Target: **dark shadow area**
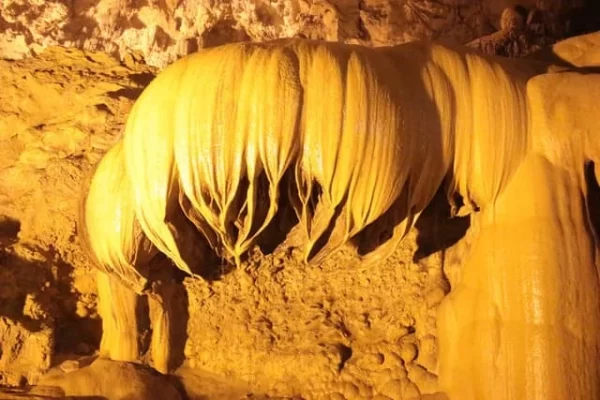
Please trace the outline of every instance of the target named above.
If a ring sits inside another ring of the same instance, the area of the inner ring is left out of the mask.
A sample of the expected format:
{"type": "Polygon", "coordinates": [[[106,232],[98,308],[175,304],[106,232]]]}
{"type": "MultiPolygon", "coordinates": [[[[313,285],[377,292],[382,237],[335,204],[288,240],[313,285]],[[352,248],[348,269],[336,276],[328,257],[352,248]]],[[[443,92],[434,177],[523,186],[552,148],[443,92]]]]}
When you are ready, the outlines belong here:
{"type": "Polygon", "coordinates": [[[600,30],[600,3],[596,0],[586,0],[582,6],[569,9],[567,13],[564,14],[564,19],[566,26],[566,32],[568,36],[575,36],[594,32],[600,30]]]}
{"type": "Polygon", "coordinates": [[[199,39],[194,37],[195,38],[190,38],[186,40],[185,44],[186,52],[185,54],[191,54],[199,51],[200,48],[199,39]]]}
{"type": "MultiPolygon", "coordinates": [[[[138,30],[148,26],[141,20],[137,14],[130,15],[129,13],[127,14],[119,14],[116,18],[115,25],[119,27],[124,30],[128,28],[132,28],[138,30]]],[[[134,4],[129,3],[132,8],[137,7],[143,7],[144,5],[139,6],[134,4]]],[[[134,3],[138,3],[138,1],[134,1],[134,3]]]]}
{"type": "Polygon", "coordinates": [[[172,289],[170,310],[172,314],[171,336],[172,340],[171,350],[172,354],[169,367],[170,370],[174,370],[182,365],[186,358],[184,353],[185,345],[188,339],[187,332],[189,317],[189,302],[186,289],[182,283],[184,277],[182,273],[177,279],[176,284],[172,289]]]}
{"type": "MultiPolygon", "coordinates": [[[[218,281],[228,274],[235,270],[235,266],[229,255],[224,252],[216,252],[213,248],[223,248],[218,236],[199,214],[193,208],[188,198],[180,193],[180,203],[186,221],[177,223],[186,225],[186,229],[197,229],[198,233],[190,246],[196,249],[189,249],[189,255],[184,255],[184,259],[188,260],[193,273],[208,281],[218,281]]],[[[284,175],[279,184],[279,195],[277,211],[271,220],[260,234],[256,236],[254,246],[257,246],[264,255],[271,254],[284,241],[291,230],[298,222],[296,214],[286,195],[290,190],[293,180],[293,171],[288,170],[284,175]]],[[[252,224],[249,229],[248,237],[252,237],[258,230],[268,215],[270,203],[269,186],[268,178],[262,172],[254,183],[255,187],[254,212],[252,224]]],[[[246,195],[248,191],[249,182],[247,178],[243,178],[227,213],[226,219],[226,229],[234,239],[241,235],[237,221],[240,216],[244,217],[247,212],[246,195]]],[[[249,256],[249,251],[241,256],[241,261],[246,261],[249,256]]],[[[295,192],[295,185],[290,191],[295,192]]]]}
{"type": "MultiPolygon", "coordinates": [[[[86,40],[93,36],[99,26],[97,21],[93,18],[86,15],[86,10],[77,11],[79,7],[75,7],[71,9],[71,16],[63,27],[65,38],[73,43],[75,47],[82,48],[86,40]]],[[[86,7],[88,9],[94,6],[93,3],[86,7]]],[[[84,1],[78,2],[73,3],[87,3],[84,1]]],[[[91,3],[93,2],[86,2],[91,3]]]]}
{"type": "Polygon", "coordinates": [[[448,248],[452,246],[464,237],[470,226],[470,219],[468,216],[462,217],[451,217],[451,207],[447,200],[445,190],[439,189],[434,198],[421,215],[415,226],[418,231],[417,242],[418,248],[413,257],[413,261],[416,262],[437,252],[448,248]]]}
{"type": "Polygon", "coordinates": [[[400,195],[390,208],[377,219],[366,227],[366,228],[350,240],[357,248],[359,254],[363,256],[374,251],[380,246],[392,238],[394,228],[407,218],[406,206],[408,197],[408,185],[405,185],[400,195]]]}
{"type": "Polygon", "coordinates": [[[0,217],[0,248],[10,246],[18,241],[18,235],[20,231],[21,225],[20,221],[13,219],[5,217],[0,217]]]}
{"type": "Polygon", "coordinates": [[[129,77],[132,81],[141,86],[145,88],[147,86],[152,82],[152,81],[157,76],[152,73],[146,72],[141,72],[143,73],[138,73],[130,74],[129,77]]]}
{"type": "Polygon", "coordinates": [[[221,246],[218,236],[195,210],[186,196],[181,191],[179,200],[181,206],[180,215],[174,216],[170,222],[177,227],[176,230],[180,232],[186,232],[185,243],[179,246],[180,252],[193,274],[199,276],[208,281],[215,281],[221,279],[222,276],[232,271],[235,267],[227,262],[213,249],[221,246]]]}
{"type": "Polygon", "coordinates": [[[159,25],[158,24],[155,28],[154,43],[155,44],[161,48],[167,48],[165,47],[171,46],[175,44],[175,40],[159,25]]]}
{"type": "Polygon", "coordinates": [[[278,210],[273,219],[258,238],[257,245],[263,254],[271,254],[285,239],[293,227],[299,222],[295,212],[286,195],[291,189],[295,190],[294,175],[291,167],[284,175],[280,183],[279,188],[278,210]]]}
{"type": "Polygon", "coordinates": [[[110,98],[117,99],[120,97],[124,97],[132,100],[136,100],[141,94],[143,92],[144,88],[123,88],[115,91],[109,92],[107,94],[110,98]]]}
{"type": "Polygon", "coordinates": [[[110,400],[103,396],[65,396],[64,390],[58,387],[36,386],[28,386],[20,388],[6,387],[0,387],[0,399],[32,399],[36,400],[47,399],[59,399],[64,398],[82,400],[110,400]]]}
{"type": "Polygon", "coordinates": [[[600,245],[600,165],[597,165],[593,162],[588,162],[585,167],[585,178],[587,193],[586,203],[591,227],[596,239],[597,245],[600,245]]]}
{"type": "Polygon", "coordinates": [[[352,357],[353,353],[352,348],[347,346],[343,344],[338,344],[337,346],[340,356],[340,361],[338,367],[338,372],[340,372],[344,369],[345,365],[352,357]]]}
{"type": "Polygon", "coordinates": [[[147,296],[139,296],[136,305],[136,320],[138,328],[138,343],[141,354],[145,354],[149,351],[151,344],[151,323],[149,315],[149,307],[148,300],[147,296]]]}
{"type": "Polygon", "coordinates": [[[204,397],[193,396],[193,398],[190,398],[182,381],[175,375],[167,375],[169,376],[165,376],[165,378],[179,393],[181,397],[181,400],[191,400],[189,399],[198,400],[202,400],[203,398],[204,397]]]}
{"type": "Polygon", "coordinates": [[[205,31],[201,34],[202,46],[204,48],[214,47],[230,43],[241,42],[246,42],[251,39],[247,32],[242,29],[237,28],[234,20],[223,20],[218,22],[210,28],[205,31]]]}
{"type": "Polygon", "coordinates": [[[141,94],[150,83],[155,79],[156,75],[148,72],[143,72],[141,73],[133,73],[128,75],[129,79],[139,86],[138,88],[124,88],[109,92],[106,93],[110,98],[117,99],[120,97],[124,97],[135,101],[141,94]]]}

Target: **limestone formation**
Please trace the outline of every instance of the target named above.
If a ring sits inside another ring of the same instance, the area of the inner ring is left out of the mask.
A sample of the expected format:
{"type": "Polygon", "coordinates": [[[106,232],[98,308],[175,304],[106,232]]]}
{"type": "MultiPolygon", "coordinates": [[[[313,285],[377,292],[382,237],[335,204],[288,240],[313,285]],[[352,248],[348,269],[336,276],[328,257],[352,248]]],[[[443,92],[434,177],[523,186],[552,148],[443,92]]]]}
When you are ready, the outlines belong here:
{"type": "Polygon", "coordinates": [[[266,45],[213,49],[214,54],[229,54],[240,68],[203,62],[204,71],[168,68],[133,106],[157,72],[145,62],[162,67],[186,54],[225,43],[297,36],[376,46],[437,37],[463,43],[499,28],[492,45],[478,50],[518,57],[586,26],[575,13],[578,2],[519,2],[521,8],[502,2],[388,2],[204,2],[114,1],[73,2],[0,0],[0,55],[0,102],[0,385],[21,385],[17,388],[0,388],[0,398],[241,398],[425,399],[514,398],[595,398],[598,383],[597,356],[600,169],[596,97],[600,49],[598,33],[573,38],[514,62],[488,58],[451,46],[405,45],[406,53],[358,48],[353,54],[341,44],[296,54],[297,44],[272,54],[266,45]],[[212,135],[207,165],[193,161],[192,148],[209,148],[176,128],[160,142],[143,140],[188,98],[206,113],[199,115],[186,106],[173,118],[178,124],[193,114],[205,125],[217,121],[213,133],[256,120],[280,132],[302,120],[314,131],[352,125],[382,128],[404,116],[400,148],[359,140],[347,141],[353,153],[309,157],[297,173],[289,173],[306,148],[338,149],[346,134],[310,136],[309,145],[298,146],[297,132],[308,129],[299,122],[283,140],[259,135],[259,123],[235,139],[256,139],[254,158],[245,153],[248,146],[212,135]],[[339,109],[328,92],[353,100],[339,125],[324,118],[339,109]],[[369,164],[359,149],[401,155],[412,147],[411,155],[369,164]],[[180,75],[199,82],[201,93],[192,86],[156,90],[161,81],[176,82],[180,75]],[[87,233],[79,222],[78,209],[90,196],[93,200],[87,233]],[[406,134],[429,126],[425,151],[406,134]],[[401,171],[364,178],[363,171],[398,167],[401,171]],[[210,67],[224,71],[212,84],[202,83],[210,67]],[[399,174],[410,184],[379,185],[399,174]],[[184,182],[173,179],[180,165],[188,165],[184,182]],[[240,147],[245,155],[238,169],[230,167],[240,147]],[[240,91],[237,99],[222,95],[224,86],[240,91]],[[79,237],[100,237],[83,250],[79,237]],[[160,168],[171,153],[176,169],[160,168]],[[243,112],[235,104],[243,104],[258,105],[243,112]],[[176,136],[186,144],[173,149],[176,136]],[[323,80],[318,71],[334,73],[323,80]],[[130,154],[124,169],[123,152],[130,154]]]}

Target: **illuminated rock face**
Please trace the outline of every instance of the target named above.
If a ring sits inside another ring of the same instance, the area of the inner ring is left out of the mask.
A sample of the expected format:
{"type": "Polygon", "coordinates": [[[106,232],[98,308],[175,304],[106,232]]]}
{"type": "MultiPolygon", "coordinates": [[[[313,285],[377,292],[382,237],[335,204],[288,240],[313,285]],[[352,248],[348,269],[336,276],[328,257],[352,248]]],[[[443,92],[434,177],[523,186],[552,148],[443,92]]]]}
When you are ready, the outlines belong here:
{"type": "Polygon", "coordinates": [[[284,38],[295,37],[378,46],[402,43],[415,40],[445,38],[457,43],[465,43],[503,27],[500,17],[504,7],[518,3],[530,10],[538,3],[543,9],[538,16],[564,27],[566,22],[555,20],[583,2],[537,2],[533,0],[510,1],[498,0],[455,1],[379,0],[329,0],[321,1],[295,0],[257,1],[239,0],[214,1],[206,0],[129,0],[125,1],[99,0],[69,2],[52,0],[3,0],[0,4],[0,56],[17,59],[35,54],[50,45],[61,45],[88,50],[101,51],[130,60],[141,56],[150,65],[164,67],[179,58],[203,48],[239,41],[262,41],[284,38]]]}
{"type": "MultiPolygon", "coordinates": [[[[539,399],[600,398],[600,373],[596,361],[600,355],[598,328],[600,323],[599,258],[598,226],[591,209],[598,206],[590,201],[594,177],[585,177],[586,163],[593,162],[597,167],[600,160],[600,125],[595,117],[600,109],[593,99],[600,94],[600,75],[572,72],[560,72],[536,76],[527,83],[528,102],[530,118],[530,151],[497,201],[472,217],[480,231],[464,261],[462,279],[439,309],[438,334],[440,341],[440,384],[452,399],[503,399],[516,398],[539,399]]],[[[579,66],[597,66],[597,35],[590,35],[555,45],[555,53],[564,60],[579,66]]]]}
{"type": "MultiPolygon", "coordinates": [[[[249,392],[286,396],[301,392],[305,397],[331,393],[396,393],[403,388],[408,393],[432,393],[438,390],[434,373],[436,364],[435,311],[449,287],[442,274],[442,265],[458,265],[459,255],[451,256],[443,243],[454,243],[465,231],[466,220],[446,220],[447,207],[442,195],[422,218],[420,228],[411,230],[392,257],[367,268],[351,248],[344,248],[323,263],[308,267],[302,260],[304,255],[291,240],[269,255],[254,249],[241,268],[226,274],[217,282],[186,278],[183,284],[157,286],[156,292],[171,296],[178,326],[172,332],[170,351],[195,366],[227,378],[223,390],[237,383],[232,380],[242,380],[239,397],[249,392]],[[403,366],[399,344],[409,349],[403,366]],[[412,358],[410,348],[419,350],[412,358]]],[[[130,69],[104,54],[54,47],[37,57],[13,62],[0,60],[0,109],[1,163],[0,172],[0,213],[17,222],[0,221],[0,263],[2,274],[1,304],[24,317],[48,321],[53,334],[37,336],[44,348],[52,352],[51,364],[59,363],[64,353],[91,354],[97,350],[101,335],[97,304],[97,269],[84,254],[76,237],[81,227],[77,222],[79,195],[92,167],[118,140],[134,100],[154,75],[152,68],[130,69]]],[[[27,348],[14,341],[16,361],[25,373],[46,367],[37,356],[30,358],[27,348]]],[[[12,385],[21,381],[13,362],[0,365],[0,369],[12,385]]],[[[149,318],[157,322],[162,317],[160,308],[152,306],[149,318]]],[[[150,336],[147,328],[140,322],[141,340],[150,336]]],[[[29,374],[28,383],[37,384],[37,374],[29,374]]],[[[147,342],[140,340],[139,349],[145,354],[147,342]]],[[[3,336],[3,345],[14,345],[8,336],[3,336]]],[[[220,261],[207,264],[218,271],[220,261]]],[[[285,237],[284,233],[274,237],[278,243],[285,237]]],[[[87,395],[101,395],[91,388],[87,395]]],[[[136,304],[146,303],[143,297],[136,304]]]]}
{"type": "MultiPolygon", "coordinates": [[[[594,360],[600,358],[597,241],[590,223],[583,172],[586,160],[599,161],[597,123],[583,112],[595,115],[594,100],[598,77],[574,72],[538,76],[532,64],[485,58],[461,49],[418,43],[378,50],[296,41],[252,46],[231,45],[190,56],[169,67],[146,90],[133,109],[123,136],[120,164],[128,182],[119,194],[133,201],[119,213],[131,227],[136,220],[144,234],[132,242],[118,241],[106,251],[94,251],[104,269],[118,276],[110,251],[117,250],[133,268],[135,249],[146,238],[186,273],[195,269],[182,253],[185,234],[180,237],[181,209],[216,253],[237,263],[275,213],[277,200],[293,203],[304,234],[299,236],[306,260],[319,254],[324,258],[387,212],[394,212],[393,238],[362,258],[367,263],[387,258],[430,201],[447,174],[452,174],[447,191],[462,195],[466,209],[480,210],[472,217],[479,229],[464,264],[462,275],[439,313],[440,385],[452,399],[597,398],[600,379],[594,360]],[[279,192],[285,171],[294,171],[287,192],[279,192]],[[317,184],[321,190],[316,204],[310,199],[317,184]],[[573,119],[569,109],[582,106],[573,119]],[[322,253],[313,251],[324,238],[322,253]],[[297,193],[295,201],[285,193],[297,193]]],[[[114,232],[111,224],[89,235],[92,248],[114,232]]],[[[88,197],[88,211],[110,207],[101,193],[88,197]]],[[[156,354],[168,354],[169,339],[157,336],[156,354]]],[[[105,334],[115,337],[131,333],[110,329],[105,334]]],[[[160,330],[170,330],[167,317],[160,330]]],[[[114,299],[108,307],[118,312],[114,299]]]]}
{"type": "Polygon", "coordinates": [[[90,353],[96,348],[100,335],[96,312],[96,272],[77,239],[77,215],[82,184],[92,168],[113,144],[136,97],[153,75],[151,68],[139,65],[139,69],[126,68],[113,58],[99,53],[84,53],[76,49],[53,48],[46,51],[43,56],[15,62],[0,60],[0,248],[0,270],[2,285],[0,292],[0,314],[10,328],[1,332],[0,384],[15,385],[25,382],[35,384],[43,371],[57,362],[59,353],[90,353]]]}
{"type": "Polygon", "coordinates": [[[486,208],[477,216],[480,233],[465,261],[462,281],[443,303],[439,311],[438,332],[440,343],[440,384],[452,399],[507,399],[518,398],[535,399],[598,398],[600,372],[595,361],[600,357],[598,330],[600,322],[600,302],[598,270],[595,261],[596,244],[590,230],[581,180],[581,164],[578,171],[555,165],[542,155],[530,155],[525,159],[495,205],[486,208]]]}

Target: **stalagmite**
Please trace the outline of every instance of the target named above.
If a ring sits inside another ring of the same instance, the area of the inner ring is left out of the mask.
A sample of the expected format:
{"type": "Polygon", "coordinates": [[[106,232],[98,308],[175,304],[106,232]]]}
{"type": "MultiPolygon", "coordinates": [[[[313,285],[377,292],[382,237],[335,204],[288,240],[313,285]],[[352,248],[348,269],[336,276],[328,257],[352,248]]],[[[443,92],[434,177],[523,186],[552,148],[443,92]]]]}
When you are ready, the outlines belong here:
{"type": "MultiPolygon", "coordinates": [[[[169,364],[171,358],[171,349],[170,345],[171,337],[171,329],[172,323],[169,318],[178,318],[173,313],[171,305],[171,293],[165,293],[165,287],[158,287],[154,296],[149,297],[149,305],[150,317],[152,324],[151,353],[152,357],[152,365],[158,371],[165,374],[170,371],[169,364]]],[[[166,291],[170,290],[167,286],[166,291]]]]}
{"type": "MultiPolygon", "coordinates": [[[[139,344],[138,315],[139,295],[146,289],[151,266],[155,266],[157,250],[145,236],[135,215],[134,196],[123,166],[122,142],[120,140],[103,158],[96,168],[87,188],[80,225],[85,246],[93,256],[99,269],[97,273],[98,299],[98,312],[102,319],[102,338],[99,351],[99,355],[118,361],[137,361],[142,353],[139,344]]],[[[151,344],[151,351],[156,370],[167,373],[171,357],[170,348],[171,313],[170,293],[163,291],[152,296],[151,307],[151,320],[153,327],[153,336],[151,344]]],[[[189,260],[197,257],[196,251],[202,247],[188,225],[181,221],[182,212],[173,212],[172,217],[172,226],[177,228],[174,236],[184,248],[182,252],[189,260]]]]}
{"type": "Polygon", "coordinates": [[[98,312],[102,320],[102,338],[99,351],[100,356],[117,361],[130,361],[137,360],[140,355],[137,318],[138,295],[129,288],[118,282],[116,278],[98,270],[97,274],[98,296],[98,312]]]}

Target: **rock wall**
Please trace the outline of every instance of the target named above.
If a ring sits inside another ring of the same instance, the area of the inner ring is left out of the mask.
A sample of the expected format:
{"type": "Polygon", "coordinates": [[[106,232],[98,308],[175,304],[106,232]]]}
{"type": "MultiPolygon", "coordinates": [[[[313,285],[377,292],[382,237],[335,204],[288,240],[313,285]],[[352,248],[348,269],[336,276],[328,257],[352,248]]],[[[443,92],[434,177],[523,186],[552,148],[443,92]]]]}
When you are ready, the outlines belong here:
{"type": "Polygon", "coordinates": [[[574,18],[572,11],[581,9],[585,1],[512,0],[267,0],[28,0],[0,0],[0,58],[18,59],[39,53],[45,47],[56,44],[88,50],[101,51],[120,57],[142,57],[148,65],[162,67],[175,60],[198,49],[235,41],[260,41],[286,37],[299,37],[378,46],[405,42],[417,39],[443,39],[461,43],[466,43],[500,29],[501,14],[505,8],[520,5],[528,12],[535,7],[561,26],[567,26],[574,18]]]}
{"type": "Polygon", "coordinates": [[[94,270],[79,245],[76,226],[77,214],[82,185],[92,167],[116,140],[133,101],[154,75],[149,67],[132,64],[130,68],[102,53],[83,53],[76,49],[52,48],[40,56],[17,62],[0,61],[0,196],[0,385],[36,382],[41,372],[55,362],[57,353],[90,354],[98,345],[100,331],[95,298],[96,287],[94,270]]]}

